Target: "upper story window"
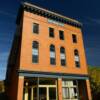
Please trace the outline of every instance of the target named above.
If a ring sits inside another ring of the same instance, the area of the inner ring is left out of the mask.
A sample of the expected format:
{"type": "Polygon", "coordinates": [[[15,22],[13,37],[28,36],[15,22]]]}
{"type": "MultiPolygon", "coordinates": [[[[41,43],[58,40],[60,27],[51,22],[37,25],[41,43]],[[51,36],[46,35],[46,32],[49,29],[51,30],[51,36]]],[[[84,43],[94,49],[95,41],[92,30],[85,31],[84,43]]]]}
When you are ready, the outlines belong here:
{"type": "Polygon", "coordinates": [[[35,23],[33,23],[33,33],[34,33],[38,34],[39,32],[39,24],[35,23]]]}
{"type": "Polygon", "coordinates": [[[32,48],[32,62],[34,63],[38,63],[39,61],[39,43],[37,41],[33,41],[32,48]]]}
{"type": "Polygon", "coordinates": [[[77,36],[74,34],[72,34],[72,37],[73,43],[77,43],[77,36]]]}
{"type": "Polygon", "coordinates": [[[60,29],[59,34],[59,38],[62,40],[64,40],[64,31],[61,31],[60,29]]]}
{"type": "Polygon", "coordinates": [[[80,63],[79,54],[77,49],[74,50],[74,55],[75,65],[76,67],[80,67],[80,63]]]}
{"type": "Polygon", "coordinates": [[[60,55],[61,65],[64,66],[66,65],[66,60],[65,49],[66,48],[62,47],[60,49],[60,55]]]}
{"type": "Polygon", "coordinates": [[[55,46],[54,45],[50,45],[50,64],[55,65],[56,63],[56,57],[55,50],[55,46]]]}
{"type": "Polygon", "coordinates": [[[54,37],[54,28],[49,27],[49,37],[54,37]]]}

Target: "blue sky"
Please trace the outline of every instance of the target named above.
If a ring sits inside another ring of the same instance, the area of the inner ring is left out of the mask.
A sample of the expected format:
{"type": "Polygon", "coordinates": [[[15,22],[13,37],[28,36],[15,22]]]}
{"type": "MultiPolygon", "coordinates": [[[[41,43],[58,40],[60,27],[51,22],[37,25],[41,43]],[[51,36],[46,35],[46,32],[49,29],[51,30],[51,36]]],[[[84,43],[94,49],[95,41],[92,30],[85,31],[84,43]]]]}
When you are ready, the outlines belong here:
{"type": "MultiPolygon", "coordinates": [[[[83,23],[83,28],[82,28],[84,39],[85,48],[87,59],[88,64],[91,65],[96,66],[100,66],[100,0],[25,0],[37,5],[48,9],[52,11],[57,12],[66,16],[69,17],[76,19],[83,23]]],[[[6,68],[8,57],[11,47],[12,41],[16,26],[16,23],[15,23],[18,10],[18,9],[20,5],[21,1],[26,1],[24,0],[1,0],[0,3],[0,80],[6,79],[5,78],[6,68]]]]}

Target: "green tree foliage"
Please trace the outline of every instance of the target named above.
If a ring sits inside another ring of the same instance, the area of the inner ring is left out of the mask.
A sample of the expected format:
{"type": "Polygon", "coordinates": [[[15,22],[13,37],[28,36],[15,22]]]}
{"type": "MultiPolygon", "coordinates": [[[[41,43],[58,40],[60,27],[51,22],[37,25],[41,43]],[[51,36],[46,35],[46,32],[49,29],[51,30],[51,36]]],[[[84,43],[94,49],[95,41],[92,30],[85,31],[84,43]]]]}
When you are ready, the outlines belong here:
{"type": "Polygon", "coordinates": [[[92,92],[93,100],[100,100],[100,67],[95,67],[89,66],[89,74],[91,87],[92,92]]]}

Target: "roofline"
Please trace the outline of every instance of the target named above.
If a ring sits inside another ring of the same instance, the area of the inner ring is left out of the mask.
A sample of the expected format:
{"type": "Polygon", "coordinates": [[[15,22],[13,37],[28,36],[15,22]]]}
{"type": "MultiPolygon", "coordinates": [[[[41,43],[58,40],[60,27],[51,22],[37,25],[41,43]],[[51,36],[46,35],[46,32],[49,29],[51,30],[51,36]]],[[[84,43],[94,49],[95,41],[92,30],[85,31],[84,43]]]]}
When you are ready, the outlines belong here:
{"type": "Polygon", "coordinates": [[[19,15],[20,17],[20,15],[23,11],[24,10],[29,11],[29,12],[37,14],[41,16],[55,20],[61,22],[65,24],[67,24],[80,28],[82,27],[82,23],[81,23],[78,21],[70,18],[62,15],[48,10],[41,7],[39,7],[31,3],[26,2],[22,2],[21,7],[19,8],[21,8],[19,12],[20,12],[19,15]]]}
{"type": "Polygon", "coordinates": [[[50,11],[41,7],[39,7],[33,4],[26,2],[25,2],[22,4],[26,5],[40,9],[45,11],[49,13],[51,13],[64,18],[68,20],[70,20],[76,23],[81,24],[83,24],[78,21],[73,19],[60,14],[50,11]]]}

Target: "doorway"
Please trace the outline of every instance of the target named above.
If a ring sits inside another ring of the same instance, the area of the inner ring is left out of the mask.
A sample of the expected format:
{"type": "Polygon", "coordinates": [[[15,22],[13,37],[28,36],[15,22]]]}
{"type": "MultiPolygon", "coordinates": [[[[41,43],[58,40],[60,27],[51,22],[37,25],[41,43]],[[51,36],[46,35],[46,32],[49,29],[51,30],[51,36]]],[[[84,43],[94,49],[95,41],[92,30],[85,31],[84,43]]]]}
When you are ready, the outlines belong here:
{"type": "Polygon", "coordinates": [[[32,78],[35,80],[33,80],[30,78],[26,79],[26,80],[24,84],[25,85],[24,88],[24,95],[23,100],[58,100],[57,97],[58,99],[57,94],[57,80],[56,79],[46,78],[40,78],[36,79],[38,78],[32,78]]]}
{"type": "Polygon", "coordinates": [[[51,87],[53,86],[48,87],[50,86],[47,86],[43,87],[39,87],[39,100],[57,100],[57,98],[56,87],[51,87]]]}

